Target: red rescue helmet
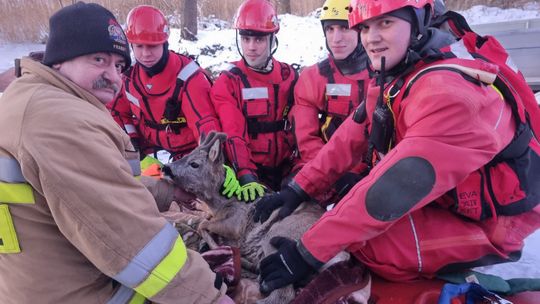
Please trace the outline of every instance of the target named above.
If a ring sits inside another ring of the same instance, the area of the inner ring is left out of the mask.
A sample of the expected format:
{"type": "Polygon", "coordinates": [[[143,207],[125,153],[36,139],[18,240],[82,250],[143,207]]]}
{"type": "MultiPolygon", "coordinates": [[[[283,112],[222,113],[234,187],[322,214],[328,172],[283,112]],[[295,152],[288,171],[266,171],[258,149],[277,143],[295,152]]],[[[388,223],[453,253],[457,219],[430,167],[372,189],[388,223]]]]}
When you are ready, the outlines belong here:
{"type": "Polygon", "coordinates": [[[351,0],[350,5],[348,18],[350,28],[357,28],[360,24],[369,19],[383,15],[402,8],[409,7],[414,11],[415,20],[419,33],[423,33],[427,27],[429,23],[433,8],[433,0],[417,0],[413,1],[409,0],[351,0]]]}
{"type": "Polygon", "coordinates": [[[236,14],[236,18],[234,24],[234,28],[240,31],[258,32],[271,34],[279,32],[279,25],[276,12],[272,4],[267,0],[245,0],[240,6],[236,14]]]}
{"type": "Polygon", "coordinates": [[[127,27],[126,32],[127,40],[131,43],[139,44],[156,45],[165,43],[168,39],[169,35],[169,29],[167,20],[161,11],[155,7],[148,5],[139,5],[131,10],[128,14],[127,19],[127,27]]]}

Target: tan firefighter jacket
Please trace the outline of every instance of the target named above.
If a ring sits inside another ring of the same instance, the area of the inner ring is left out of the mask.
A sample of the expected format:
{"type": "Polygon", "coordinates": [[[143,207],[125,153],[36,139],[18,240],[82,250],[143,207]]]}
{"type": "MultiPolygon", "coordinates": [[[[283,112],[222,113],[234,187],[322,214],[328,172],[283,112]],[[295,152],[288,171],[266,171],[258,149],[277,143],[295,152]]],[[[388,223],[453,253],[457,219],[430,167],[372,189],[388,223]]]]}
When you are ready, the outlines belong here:
{"type": "Polygon", "coordinates": [[[226,286],[218,290],[214,287],[215,275],[198,253],[186,249],[176,230],[160,215],[153,197],[134,175],[139,167],[138,157],[124,131],[116,124],[103,104],[91,94],[57,73],[52,69],[25,57],[22,61],[23,76],[11,84],[0,100],[0,303],[144,303],[145,298],[157,303],[214,303],[224,294],[226,286]]]}

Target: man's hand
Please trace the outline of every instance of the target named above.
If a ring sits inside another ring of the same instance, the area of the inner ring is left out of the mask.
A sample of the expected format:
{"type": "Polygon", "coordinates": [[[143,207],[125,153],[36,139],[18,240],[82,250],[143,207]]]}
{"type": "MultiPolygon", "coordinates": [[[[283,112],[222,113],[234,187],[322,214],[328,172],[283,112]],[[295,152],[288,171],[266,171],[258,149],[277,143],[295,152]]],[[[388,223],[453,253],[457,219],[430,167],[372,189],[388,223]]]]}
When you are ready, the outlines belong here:
{"type": "Polygon", "coordinates": [[[226,196],[224,197],[230,198],[234,195],[238,195],[238,193],[240,190],[240,185],[232,168],[226,165],[222,165],[225,169],[225,178],[224,182],[222,186],[222,190],[221,195],[226,196]]]}
{"type": "Polygon", "coordinates": [[[278,214],[277,218],[280,220],[290,215],[303,201],[302,197],[295,192],[294,190],[287,186],[285,186],[281,191],[264,197],[257,202],[254,215],[254,222],[259,222],[263,223],[267,220],[275,209],[282,207],[278,214]]]}
{"type": "Polygon", "coordinates": [[[263,197],[265,192],[266,188],[265,186],[257,182],[250,182],[240,187],[239,191],[237,192],[237,196],[238,200],[242,200],[246,202],[250,202],[260,197],[263,197]]]}
{"type": "Polygon", "coordinates": [[[306,277],[315,271],[303,258],[297,248],[297,243],[289,238],[277,236],[271,239],[270,243],[279,251],[266,257],[261,261],[259,266],[261,279],[260,290],[262,294],[267,294],[274,290],[296,282],[306,277]]]}

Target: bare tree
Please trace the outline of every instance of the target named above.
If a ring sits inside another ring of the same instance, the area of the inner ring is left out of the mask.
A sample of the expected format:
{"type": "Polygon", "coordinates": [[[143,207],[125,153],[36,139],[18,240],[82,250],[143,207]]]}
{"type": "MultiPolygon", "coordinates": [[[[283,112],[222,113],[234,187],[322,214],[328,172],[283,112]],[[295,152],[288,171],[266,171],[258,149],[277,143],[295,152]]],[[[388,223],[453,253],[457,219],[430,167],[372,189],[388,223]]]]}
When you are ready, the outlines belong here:
{"type": "Polygon", "coordinates": [[[181,29],[181,38],[191,41],[197,41],[197,15],[198,11],[197,6],[197,0],[183,0],[182,3],[181,29]]]}
{"type": "Polygon", "coordinates": [[[277,0],[276,2],[278,15],[279,14],[290,14],[291,12],[291,1],[289,0],[277,0]]]}

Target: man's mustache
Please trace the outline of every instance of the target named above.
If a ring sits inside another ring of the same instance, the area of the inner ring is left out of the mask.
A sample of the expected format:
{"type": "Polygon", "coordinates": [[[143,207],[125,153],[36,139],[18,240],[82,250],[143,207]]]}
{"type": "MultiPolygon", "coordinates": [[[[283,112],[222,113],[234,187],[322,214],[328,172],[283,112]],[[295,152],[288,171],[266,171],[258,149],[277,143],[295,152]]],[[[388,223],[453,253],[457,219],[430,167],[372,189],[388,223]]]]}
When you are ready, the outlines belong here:
{"type": "Polygon", "coordinates": [[[109,88],[113,90],[115,95],[119,92],[119,86],[106,79],[102,77],[100,77],[94,81],[92,88],[95,89],[109,88]]]}

